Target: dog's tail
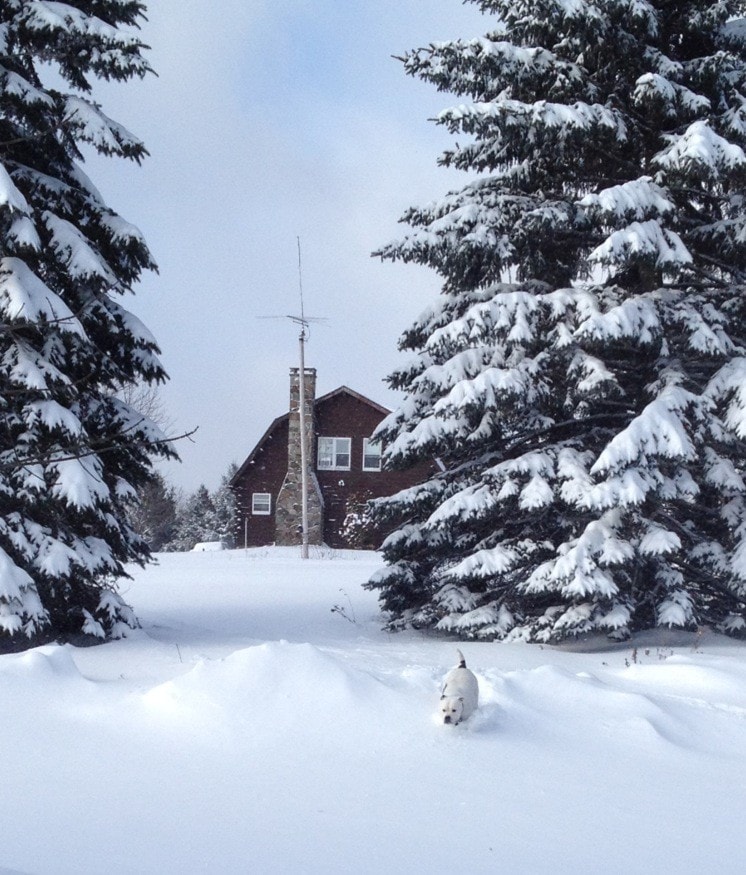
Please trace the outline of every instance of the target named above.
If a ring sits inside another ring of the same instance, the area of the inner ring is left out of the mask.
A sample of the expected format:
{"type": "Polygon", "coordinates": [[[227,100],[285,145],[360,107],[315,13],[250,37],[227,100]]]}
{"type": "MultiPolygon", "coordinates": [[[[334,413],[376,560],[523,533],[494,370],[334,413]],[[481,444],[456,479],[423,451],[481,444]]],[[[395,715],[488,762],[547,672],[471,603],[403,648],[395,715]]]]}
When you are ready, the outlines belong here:
{"type": "Polygon", "coordinates": [[[460,650],[457,649],[457,653],[459,658],[458,668],[464,668],[466,667],[466,663],[465,658],[463,654],[460,650]]]}

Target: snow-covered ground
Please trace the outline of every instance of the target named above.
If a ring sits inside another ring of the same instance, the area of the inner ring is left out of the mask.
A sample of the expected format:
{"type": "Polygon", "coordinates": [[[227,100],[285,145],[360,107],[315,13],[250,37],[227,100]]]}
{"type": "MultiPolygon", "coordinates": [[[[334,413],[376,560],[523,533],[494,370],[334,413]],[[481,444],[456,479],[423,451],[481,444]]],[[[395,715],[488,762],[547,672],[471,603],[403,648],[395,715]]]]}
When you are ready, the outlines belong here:
{"type": "Polygon", "coordinates": [[[743,819],[746,812],[746,646],[712,635],[670,637],[590,652],[528,645],[465,644],[461,647],[480,682],[481,708],[468,724],[451,728],[434,720],[441,677],[456,662],[456,644],[439,638],[381,632],[375,595],[360,588],[381,560],[373,553],[319,553],[304,563],[292,549],[165,554],[124,589],[142,621],[142,630],[123,641],[88,649],[52,646],[0,657],[2,765],[0,872],[47,873],[425,873],[741,873],[743,866],[743,819]]]}

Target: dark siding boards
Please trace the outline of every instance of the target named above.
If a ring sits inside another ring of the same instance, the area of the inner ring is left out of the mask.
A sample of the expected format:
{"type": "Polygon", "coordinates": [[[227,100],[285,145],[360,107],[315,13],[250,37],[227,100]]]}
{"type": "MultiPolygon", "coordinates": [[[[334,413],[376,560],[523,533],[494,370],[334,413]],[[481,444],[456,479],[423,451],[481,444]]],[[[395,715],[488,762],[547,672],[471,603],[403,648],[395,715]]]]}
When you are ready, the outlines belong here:
{"type": "MultiPolygon", "coordinates": [[[[348,546],[340,532],[347,514],[368,499],[391,494],[426,479],[433,465],[423,465],[403,471],[363,472],[363,439],[369,437],[386,414],[386,409],[344,387],[316,400],[314,407],[314,445],[310,450],[309,464],[316,473],[324,501],[324,542],[332,547],[348,546]],[[318,436],[351,438],[351,470],[319,470],[316,466],[318,436]]],[[[246,527],[240,534],[240,542],[253,546],[272,544],[275,540],[275,502],[287,470],[288,439],[288,414],[273,423],[234,477],[232,485],[238,501],[242,525],[247,519],[246,527]],[[263,492],[272,494],[272,512],[268,517],[251,514],[252,493],[263,492]]],[[[381,546],[376,542],[369,546],[381,546]]]]}
{"type": "Polygon", "coordinates": [[[239,470],[233,480],[232,484],[239,508],[239,544],[243,544],[245,539],[249,546],[259,546],[273,543],[275,539],[275,502],[284,479],[287,466],[288,416],[276,420],[257,446],[254,452],[239,470]],[[252,493],[269,493],[271,497],[271,515],[252,515],[252,493]]]}

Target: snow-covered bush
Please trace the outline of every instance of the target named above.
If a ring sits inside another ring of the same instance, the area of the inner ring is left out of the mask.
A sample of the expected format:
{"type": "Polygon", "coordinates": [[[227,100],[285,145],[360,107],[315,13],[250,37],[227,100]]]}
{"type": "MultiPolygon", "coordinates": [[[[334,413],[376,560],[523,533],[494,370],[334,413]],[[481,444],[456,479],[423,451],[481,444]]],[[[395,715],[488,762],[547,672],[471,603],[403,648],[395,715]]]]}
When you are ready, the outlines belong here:
{"type": "Polygon", "coordinates": [[[399,527],[383,546],[387,567],[372,581],[395,627],[405,622],[471,637],[552,640],[602,629],[619,637],[646,627],[712,625],[741,634],[746,614],[746,518],[744,475],[746,424],[745,274],[746,262],[746,30],[740,2],[691,0],[679,3],[621,0],[470,0],[495,18],[486,37],[433,44],[404,56],[406,72],[458,97],[436,120],[460,140],[440,161],[474,175],[462,189],[403,216],[410,233],[380,251],[381,257],[429,266],[444,280],[441,297],[402,336],[401,347],[412,354],[388,379],[406,398],[377,430],[394,467],[435,455],[445,468],[427,483],[374,503],[373,514],[383,523],[395,520],[399,527]]]}

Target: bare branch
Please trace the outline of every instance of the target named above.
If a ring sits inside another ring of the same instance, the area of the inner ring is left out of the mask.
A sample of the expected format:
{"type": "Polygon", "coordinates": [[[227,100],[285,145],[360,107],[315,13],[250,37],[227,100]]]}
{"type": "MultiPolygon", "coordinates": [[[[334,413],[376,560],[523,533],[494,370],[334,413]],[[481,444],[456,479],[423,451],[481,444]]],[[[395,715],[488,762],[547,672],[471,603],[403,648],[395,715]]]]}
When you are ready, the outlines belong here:
{"type": "Polygon", "coordinates": [[[185,439],[192,441],[193,436],[198,430],[198,426],[188,431],[177,435],[154,440],[132,440],[124,444],[116,442],[97,444],[95,442],[77,447],[73,446],[63,451],[67,454],[51,457],[47,455],[32,456],[23,458],[17,457],[11,462],[0,462],[0,473],[8,473],[35,465],[50,465],[62,462],[82,459],[104,453],[118,451],[126,447],[151,448],[161,446],[185,439]]]}

